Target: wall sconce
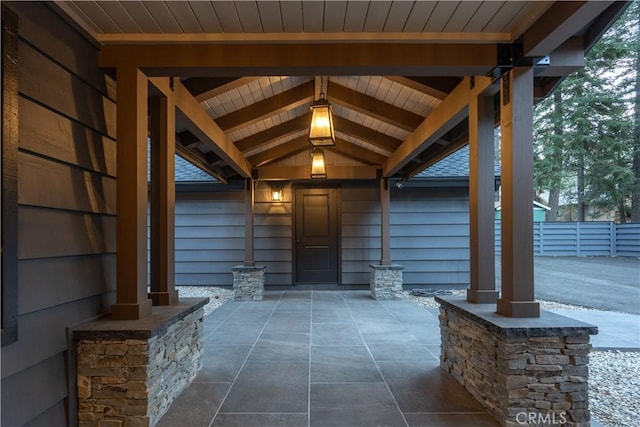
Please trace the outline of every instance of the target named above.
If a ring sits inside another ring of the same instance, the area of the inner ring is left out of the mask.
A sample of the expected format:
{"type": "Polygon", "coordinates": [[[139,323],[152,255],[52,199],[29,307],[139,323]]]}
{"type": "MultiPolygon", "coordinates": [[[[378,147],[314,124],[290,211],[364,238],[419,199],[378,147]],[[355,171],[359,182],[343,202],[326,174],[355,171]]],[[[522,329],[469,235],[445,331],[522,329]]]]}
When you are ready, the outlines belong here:
{"type": "Polygon", "coordinates": [[[322,150],[318,148],[314,148],[312,151],[311,177],[313,179],[325,179],[327,178],[324,154],[322,150]]]}
{"type": "Polygon", "coordinates": [[[321,79],[320,98],[311,104],[312,116],[309,132],[309,141],[313,147],[322,146],[334,146],[336,143],[331,104],[326,99],[323,89],[322,78],[321,79]]]}
{"type": "Polygon", "coordinates": [[[282,202],[283,200],[283,193],[282,189],[278,188],[273,188],[272,191],[271,201],[274,202],[282,202]]]}

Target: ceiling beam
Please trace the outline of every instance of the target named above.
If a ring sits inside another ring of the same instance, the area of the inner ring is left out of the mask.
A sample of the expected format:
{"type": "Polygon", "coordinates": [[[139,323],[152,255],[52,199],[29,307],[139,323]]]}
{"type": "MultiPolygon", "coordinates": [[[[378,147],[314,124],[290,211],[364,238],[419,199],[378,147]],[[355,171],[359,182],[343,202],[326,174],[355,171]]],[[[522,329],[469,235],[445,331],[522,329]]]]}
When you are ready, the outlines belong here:
{"type": "Polygon", "coordinates": [[[296,154],[305,150],[310,150],[311,146],[308,141],[308,136],[305,135],[300,137],[268,149],[249,157],[248,159],[254,167],[260,167],[291,155],[296,154]]]}
{"type": "Polygon", "coordinates": [[[352,159],[372,165],[376,165],[379,167],[386,161],[387,157],[383,155],[347,141],[337,137],[336,141],[336,145],[332,147],[327,147],[326,151],[334,151],[352,159]]]}
{"type": "MultiPolygon", "coordinates": [[[[228,165],[244,178],[251,178],[251,165],[224,132],[205,111],[180,81],[174,81],[173,89],[171,88],[169,78],[152,78],[148,81],[166,96],[174,98],[176,108],[176,121],[180,123],[182,128],[189,130],[194,136],[213,151],[228,165]]],[[[178,143],[176,148],[182,148],[178,143]]]]}
{"type": "MultiPolygon", "coordinates": [[[[310,180],[310,164],[306,166],[265,166],[258,169],[258,180],[310,180]]],[[[376,179],[379,168],[375,166],[340,166],[326,165],[327,176],[329,180],[369,180],[376,179]]],[[[326,179],[321,182],[328,181],[326,179]]]]}
{"type": "Polygon", "coordinates": [[[165,43],[178,43],[182,44],[205,43],[297,43],[305,42],[310,43],[324,42],[329,43],[342,43],[346,42],[355,43],[369,42],[390,43],[480,43],[505,43],[511,41],[511,33],[502,32],[364,32],[360,33],[350,32],[313,32],[299,33],[283,32],[281,33],[113,33],[93,34],[97,41],[103,44],[165,43]]]}
{"type": "Polygon", "coordinates": [[[383,176],[390,177],[397,173],[406,165],[465,118],[468,113],[468,104],[471,97],[483,92],[491,86],[491,79],[487,77],[476,77],[473,88],[471,88],[470,79],[466,77],[451,94],[444,99],[437,108],[432,111],[429,115],[404,141],[401,145],[390,157],[385,164],[383,170],[383,176]]]}
{"type": "Polygon", "coordinates": [[[497,43],[402,43],[349,42],[342,41],[333,43],[200,43],[178,44],[105,44],[99,54],[99,65],[107,69],[124,65],[140,67],[148,76],[222,76],[337,75],[393,75],[418,76],[485,75],[497,64],[497,43]]]}
{"type": "Polygon", "coordinates": [[[327,99],[343,106],[397,127],[409,131],[413,131],[424,119],[424,117],[385,102],[373,97],[332,82],[330,90],[327,94],[327,99]]]}
{"type": "Polygon", "coordinates": [[[422,77],[416,76],[412,77],[394,76],[385,76],[385,78],[417,91],[441,100],[445,98],[459,83],[463,79],[456,77],[422,77]]]}
{"type": "Polygon", "coordinates": [[[367,127],[341,117],[334,115],[334,126],[337,131],[369,143],[387,151],[391,152],[398,148],[403,141],[395,138],[367,127]]]}
{"type": "Polygon", "coordinates": [[[314,91],[314,85],[313,81],[309,81],[284,92],[278,94],[215,119],[216,124],[226,132],[231,132],[238,129],[260,121],[284,111],[290,110],[309,102],[313,101],[314,91]]]}
{"type": "Polygon", "coordinates": [[[289,136],[302,130],[308,130],[311,119],[311,113],[308,113],[264,130],[244,138],[236,141],[235,144],[238,149],[243,152],[259,148],[276,140],[289,136]]]}
{"type": "Polygon", "coordinates": [[[538,57],[547,55],[554,51],[567,40],[580,32],[588,24],[608,8],[614,1],[557,1],[525,31],[522,37],[523,43],[523,57],[538,57]]]}
{"type": "Polygon", "coordinates": [[[204,157],[204,155],[196,150],[190,150],[179,145],[176,145],[176,153],[181,157],[214,177],[218,180],[225,184],[229,183],[222,170],[218,167],[214,165],[209,164],[204,157]]]}
{"type": "Polygon", "coordinates": [[[243,86],[259,79],[259,77],[192,77],[181,81],[182,83],[196,99],[198,102],[202,102],[243,86]]]}

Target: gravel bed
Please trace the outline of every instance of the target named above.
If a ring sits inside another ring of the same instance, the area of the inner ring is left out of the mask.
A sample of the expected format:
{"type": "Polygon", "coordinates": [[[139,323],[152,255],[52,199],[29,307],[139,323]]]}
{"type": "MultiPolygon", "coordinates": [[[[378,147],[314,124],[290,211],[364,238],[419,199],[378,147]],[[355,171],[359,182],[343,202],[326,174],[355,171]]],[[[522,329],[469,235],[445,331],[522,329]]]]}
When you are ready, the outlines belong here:
{"type": "MultiPolygon", "coordinates": [[[[640,427],[640,352],[598,351],[592,351],[590,355],[589,372],[590,407],[592,418],[597,420],[605,427],[640,427]]],[[[210,301],[205,307],[205,317],[233,297],[233,291],[225,288],[206,286],[177,286],[180,297],[209,297],[210,301]]],[[[424,308],[440,308],[432,296],[421,296],[411,295],[409,290],[402,292],[407,299],[424,308]]],[[[542,309],[593,310],[593,309],[580,306],[563,304],[549,301],[539,301],[542,309]]],[[[435,291],[426,291],[439,295],[449,295],[458,296],[467,294],[465,290],[435,291]]]]}
{"type": "Polygon", "coordinates": [[[182,286],[175,286],[179,293],[179,296],[187,298],[192,297],[210,297],[210,302],[205,307],[205,316],[209,315],[209,314],[230,299],[233,299],[234,294],[232,290],[219,287],[203,286],[182,286]]]}

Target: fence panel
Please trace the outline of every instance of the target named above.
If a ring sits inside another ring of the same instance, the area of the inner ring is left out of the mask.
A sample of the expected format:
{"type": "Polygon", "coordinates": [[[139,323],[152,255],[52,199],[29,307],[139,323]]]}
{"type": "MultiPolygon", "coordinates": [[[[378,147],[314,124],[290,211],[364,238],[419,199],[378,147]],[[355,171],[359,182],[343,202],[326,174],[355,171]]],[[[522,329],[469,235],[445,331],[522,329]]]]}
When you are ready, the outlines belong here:
{"type": "Polygon", "coordinates": [[[633,223],[629,224],[615,224],[616,242],[616,255],[621,256],[640,257],[640,223],[633,223]]]}
{"type": "MultiPolygon", "coordinates": [[[[625,256],[640,257],[640,223],[626,224],[616,224],[612,222],[535,222],[532,229],[533,234],[534,254],[546,256],[625,256]]],[[[501,224],[499,220],[495,224],[495,236],[496,254],[501,254],[501,224]]]]}

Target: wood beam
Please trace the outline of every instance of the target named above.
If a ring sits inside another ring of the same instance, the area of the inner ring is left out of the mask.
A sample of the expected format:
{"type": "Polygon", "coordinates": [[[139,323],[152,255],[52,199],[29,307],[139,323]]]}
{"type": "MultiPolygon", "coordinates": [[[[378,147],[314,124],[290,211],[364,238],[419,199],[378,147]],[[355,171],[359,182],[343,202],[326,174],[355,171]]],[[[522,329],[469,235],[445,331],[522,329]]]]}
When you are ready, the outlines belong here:
{"type": "Polygon", "coordinates": [[[305,135],[297,138],[261,152],[249,157],[249,161],[256,167],[260,167],[286,157],[311,148],[311,147],[308,141],[308,136],[305,135]]]}
{"type": "Polygon", "coordinates": [[[379,167],[386,161],[387,157],[383,155],[347,141],[337,137],[335,146],[326,148],[326,151],[334,151],[344,155],[347,157],[372,165],[376,165],[379,167]]]}
{"type": "Polygon", "coordinates": [[[322,42],[314,43],[295,42],[287,43],[252,43],[118,44],[104,45],[99,55],[99,66],[111,69],[122,64],[135,64],[151,76],[222,76],[253,75],[271,76],[288,75],[387,75],[422,76],[483,75],[489,72],[497,62],[497,48],[494,42],[483,44],[462,42],[448,43],[386,43],[341,41],[333,43],[322,42]]]}
{"type": "Polygon", "coordinates": [[[550,64],[541,69],[539,73],[537,73],[536,77],[562,77],[567,76],[575,71],[584,67],[585,50],[584,45],[584,39],[581,37],[573,37],[568,40],[559,47],[549,54],[549,60],[550,64]]]}
{"type": "Polygon", "coordinates": [[[390,241],[391,243],[390,230],[390,190],[388,178],[381,178],[379,181],[381,216],[381,254],[380,265],[391,265],[391,248],[390,241]]]}
{"type": "Polygon", "coordinates": [[[445,98],[437,108],[433,110],[421,124],[411,133],[386,162],[383,171],[383,176],[390,177],[399,171],[413,159],[440,138],[444,135],[467,116],[467,106],[472,96],[476,96],[491,87],[491,79],[486,77],[475,77],[472,89],[469,78],[465,78],[454,91],[445,98]]]}
{"type": "Polygon", "coordinates": [[[200,143],[200,140],[188,130],[180,131],[176,136],[176,142],[180,144],[183,148],[192,148],[200,143]]]}
{"type": "Polygon", "coordinates": [[[259,77],[192,77],[181,81],[182,83],[198,102],[202,102],[243,86],[248,84],[258,79],[259,77]]]}
{"type": "MultiPolygon", "coordinates": [[[[305,42],[310,43],[328,42],[350,43],[371,42],[389,43],[393,42],[402,43],[475,43],[508,43],[512,38],[510,33],[490,32],[366,32],[356,33],[352,32],[298,33],[281,32],[277,33],[114,33],[96,34],[92,31],[91,33],[96,40],[103,44],[164,43],[190,44],[201,43],[297,43],[305,42]]],[[[74,16],[73,11],[61,4],[60,5],[70,16],[74,16]]]]}
{"type": "Polygon", "coordinates": [[[215,120],[218,126],[226,132],[232,132],[240,128],[260,121],[284,111],[290,110],[302,105],[313,101],[314,85],[311,81],[283,92],[220,117],[215,120]]]}
{"type": "Polygon", "coordinates": [[[114,320],[135,320],[150,316],[152,301],[147,298],[147,207],[148,198],[147,169],[148,101],[148,78],[136,67],[120,67],[117,71],[116,85],[119,92],[117,114],[117,198],[116,237],[117,264],[116,273],[117,282],[116,302],[111,308],[111,315],[114,320]]]}
{"type": "MultiPolygon", "coordinates": [[[[258,169],[258,179],[263,180],[310,180],[310,164],[306,166],[265,166],[258,169]]],[[[378,168],[375,166],[338,166],[326,165],[328,180],[371,180],[377,178],[377,172],[378,168]]]]}
{"type": "Polygon", "coordinates": [[[421,116],[357,91],[348,88],[333,82],[331,85],[331,91],[327,93],[327,99],[332,102],[342,105],[348,108],[390,124],[399,128],[409,131],[412,131],[425,119],[421,116]]]}
{"type": "Polygon", "coordinates": [[[150,191],[151,195],[150,206],[150,292],[148,296],[152,300],[153,305],[164,306],[178,303],[178,294],[175,288],[175,140],[175,107],[173,99],[160,96],[150,97],[149,107],[150,119],[150,148],[151,180],[150,191]]]}
{"type": "Polygon", "coordinates": [[[626,1],[616,1],[601,14],[598,17],[592,24],[586,34],[585,37],[584,50],[589,51],[593,46],[624,12],[633,2],[628,0],[626,1]]]}
{"type": "Polygon", "coordinates": [[[417,76],[413,77],[393,76],[385,76],[385,78],[403,85],[420,92],[439,99],[443,99],[459,84],[462,79],[457,77],[421,77],[417,76]]]}
{"type": "Polygon", "coordinates": [[[511,317],[540,317],[539,304],[535,302],[534,287],[533,246],[533,219],[532,202],[534,198],[533,189],[533,72],[531,68],[516,67],[502,77],[501,101],[501,213],[502,232],[501,245],[502,296],[497,302],[497,313],[511,317]]]}
{"type": "Polygon", "coordinates": [[[259,148],[276,140],[281,139],[301,131],[302,130],[308,131],[311,120],[311,113],[308,113],[262,131],[239,140],[235,142],[236,147],[243,152],[259,148]]]}
{"type": "Polygon", "coordinates": [[[245,231],[244,242],[245,246],[244,251],[244,266],[249,267],[255,266],[254,253],[254,218],[255,192],[254,181],[251,177],[245,180],[244,203],[245,231]]]}
{"type": "Polygon", "coordinates": [[[251,165],[224,132],[204,110],[187,89],[179,81],[175,81],[172,90],[168,78],[151,78],[150,81],[156,88],[166,95],[173,92],[177,111],[176,114],[177,122],[179,122],[204,144],[210,147],[225,163],[231,167],[242,177],[247,178],[251,176],[251,165]]]}
{"type": "Polygon", "coordinates": [[[190,150],[176,144],[176,154],[212,176],[226,185],[228,182],[226,175],[221,168],[211,164],[206,160],[204,154],[197,150],[190,150]]]}
{"type": "Polygon", "coordinates": [[[596,18],[611,5],[614,1],[557,1],[535,22],[523,33],[523,55],[527,57],[538,57],[547,55],[554,51],[567,40],[577,34],[590,22],[596,18]]]}
{"type": "Polygon", "coordinates": [[[498,296],[495,286],[495,239],[494,230],[495,226],[494,209],[495,178],[494,165],[494,97],[481,95],[472,97],[470,101],[468,126],[469,138],[469,196],[470,242],[470,287],[467,291],[467,300],[474,303],[496,303],[498,296]]]}
{"type": "Polygon", "coordinates": [[[334,126],[337,130],[339,132],[369,143],[387,151],[392,152],[398,148],[402,142],[402,141],[383,133],[374,130],[370,128],[356,123],[341,117],[334,115],[334,126]]]}

